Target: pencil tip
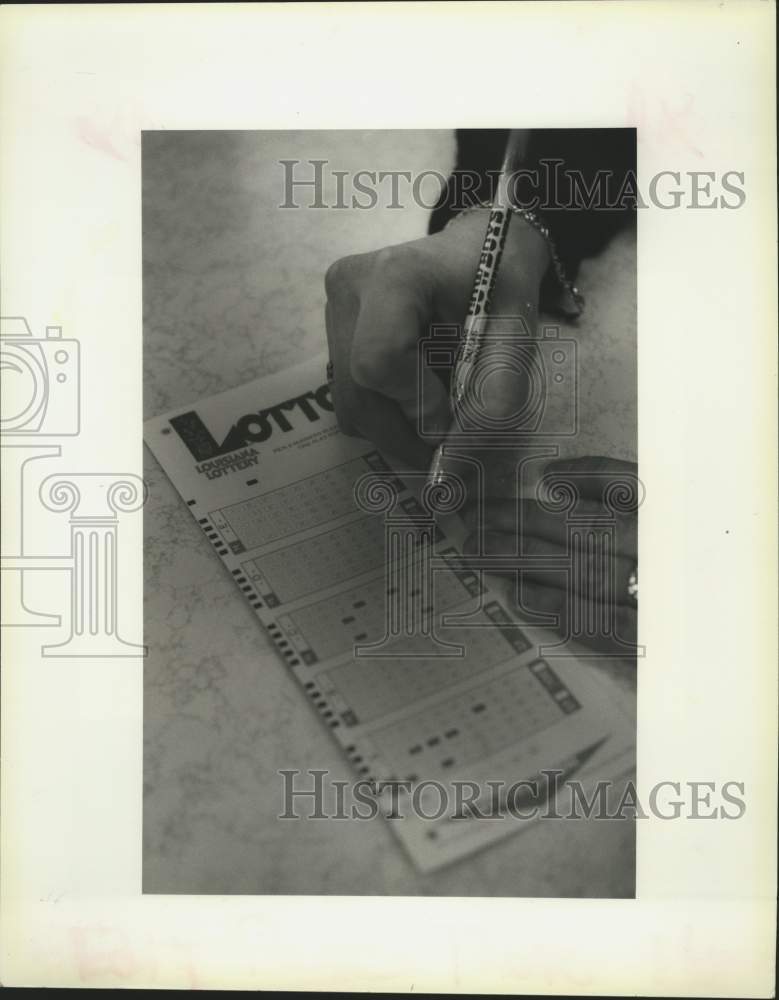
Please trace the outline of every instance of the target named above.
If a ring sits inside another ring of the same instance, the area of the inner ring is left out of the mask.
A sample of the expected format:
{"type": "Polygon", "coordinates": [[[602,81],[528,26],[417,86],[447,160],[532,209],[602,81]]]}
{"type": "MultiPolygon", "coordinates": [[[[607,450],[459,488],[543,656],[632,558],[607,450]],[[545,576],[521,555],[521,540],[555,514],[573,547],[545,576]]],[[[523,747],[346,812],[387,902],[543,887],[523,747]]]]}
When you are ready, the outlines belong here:
{"type": "Polygon", "coordinates": [[[428,485],[433,486],[439,486],[443,478],[443,446],[439,444],[436,449],[434,455],[427,478],[428,485]]]}

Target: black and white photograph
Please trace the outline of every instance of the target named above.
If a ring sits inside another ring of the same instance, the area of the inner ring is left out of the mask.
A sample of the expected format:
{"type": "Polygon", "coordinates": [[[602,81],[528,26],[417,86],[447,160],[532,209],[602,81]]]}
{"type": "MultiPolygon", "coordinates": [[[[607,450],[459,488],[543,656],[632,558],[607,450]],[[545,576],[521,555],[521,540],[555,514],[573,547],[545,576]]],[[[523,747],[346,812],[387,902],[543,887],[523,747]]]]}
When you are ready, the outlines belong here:
{"type": "Polygon", "coordinates": [[[627,129],[283,132],[144,132],[143,139],[144,364],[148,454],[145,540],[144,892],[400,894],[633,897],[635,884],[635,728],[638,509],[643,495],[636,462],[636,133],[627,129]]]}
{"type": "Polygon", "coordinates": [[[0,454],[1,469],[0,986],[451,995],[767,997],[775,996],[777,773],[777,394],[775,5],[759,0],[633,0],[308,3],[6,4],[0,7],[0,454]]]}

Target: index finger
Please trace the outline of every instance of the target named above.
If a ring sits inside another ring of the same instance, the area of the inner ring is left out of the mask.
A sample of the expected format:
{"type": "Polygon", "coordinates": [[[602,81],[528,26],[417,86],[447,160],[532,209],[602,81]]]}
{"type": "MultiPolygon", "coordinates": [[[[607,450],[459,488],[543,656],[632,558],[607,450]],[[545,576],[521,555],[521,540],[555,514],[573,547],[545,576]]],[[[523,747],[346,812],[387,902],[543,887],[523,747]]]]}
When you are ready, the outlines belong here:
{"type": "Polygon", "coordinates": [[[418,341],[428,332],[432,316],[431,282],[418,272],[424,265],[410,256],[387,253],[377,266],[378,274],[373,276],[362,296],[351,348],[350,375],[357,385],[394,401],[412,425],[415,431],[427,431],[433,440],[444,434],[448,421],[449,405],[446,390],[440,379],[423,363],[418,341]]]}

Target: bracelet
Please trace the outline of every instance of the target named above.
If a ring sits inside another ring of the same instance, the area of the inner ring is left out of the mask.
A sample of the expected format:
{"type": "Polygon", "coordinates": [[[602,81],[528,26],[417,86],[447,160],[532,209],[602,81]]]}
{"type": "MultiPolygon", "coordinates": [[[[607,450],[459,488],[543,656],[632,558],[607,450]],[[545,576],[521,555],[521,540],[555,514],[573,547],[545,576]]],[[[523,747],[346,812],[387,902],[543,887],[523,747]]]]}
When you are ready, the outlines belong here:
{"type": "MultiPolygon", "coordinates": [[[[583,311],[585,303],[584,298],[574,284],[567,278],[564,267],[547,225],[531,210],[510,205],[509,209],[513,214],[521,217],[538,232],[545,240],[550,252],[552,266],[558,287],[559,297],[555,304],[562,312],[571,317],[578,317],[583,311]]],[[[445,228],[449,226],[464,215],[478,209],[491,209],[491,205],[487,202],[475,202],[450,219],[445,228]]]]}

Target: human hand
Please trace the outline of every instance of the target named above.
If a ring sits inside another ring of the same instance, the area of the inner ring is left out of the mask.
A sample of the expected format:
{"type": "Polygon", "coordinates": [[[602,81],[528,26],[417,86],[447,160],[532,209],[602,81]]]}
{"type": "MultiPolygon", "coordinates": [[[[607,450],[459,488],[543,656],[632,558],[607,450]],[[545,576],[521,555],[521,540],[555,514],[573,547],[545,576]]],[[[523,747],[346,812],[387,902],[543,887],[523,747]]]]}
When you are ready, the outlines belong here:
{"type": "MultiPolygon", "coordinates": [[[[484,529],[483,555],[517,555],[518,566],[524,557],[533,557],[536,566],[522,570],[518,596],[520,607],[536,613],[556,615],[562,634],[569,634],[575,617],[579,623],[596,623],[590,633],[577,627],[577,638],[598,649],[613,651],[614,643],[603,630],[602,624],[610,620],[614,632],[623,643],[636,644],[637,602],[628,592],[629,580],[637,565],[637,509],[642,497],[635,463],[599,456],[556,460],[546,466],[545,475],[562,484],[569,483],[578,499],[575,508],[577,529],[570,543],[577,546],[576,552],[569,551],[569,508],[556,514],[537,501],[488,495],[480,508],[484,529]],[[601,534],[604,524],[614,525],[614,542],[603,556],[587,533],[601,534]],[[562,569],[538,566],[538,559],[575,561],[579,571],[569,575],[562,569]]],[[[478,553],[478,534],[473,530],[465,544],[465,554],[478,553]]],[[[476,508],[470,510],[469,524],[475,530],[476,508]]]]}
{"type": "MultiPolygon", "coordinates": [[[[463,324],[489,215],[487,208],[466,213],[444,231],[415,241],[341,259],[330,267],[326,276],[326,328],[333,371],[332,396],[340,428],[344,433],[366,437],[382,449],[419,469],[429,464],[433,445],[445,437],[452,420],[446,384],[434,373],[419,363],[418,341],[429,333],[431,324],[463,324]],[[419,413],[419,378],[423,379],[424,414],[419,413]],[[423,441],[418,432],[421,418],[430,432],[423,441]]],[[[549,259],[545,240],[533,227],[514,217],[510,224],[493,299],[494,315],[522,315],[533,332],[537,321],[539,287],[549,259]]],[[[509,372],[502,383],[499,377],[491,381],[489,405],[500,415],[517,410],[523,401],[513,398],[524,389],[509,372]]]]}

